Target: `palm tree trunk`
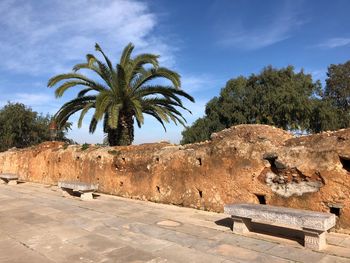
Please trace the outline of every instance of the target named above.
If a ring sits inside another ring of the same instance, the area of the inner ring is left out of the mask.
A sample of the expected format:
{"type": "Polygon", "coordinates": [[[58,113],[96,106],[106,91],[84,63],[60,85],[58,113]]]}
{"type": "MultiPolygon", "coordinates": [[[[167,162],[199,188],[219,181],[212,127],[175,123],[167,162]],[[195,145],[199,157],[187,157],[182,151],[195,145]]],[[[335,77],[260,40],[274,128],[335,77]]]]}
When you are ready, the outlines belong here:
{"type": "Polygon", "coordinates": [[[114,129],[108,128],[107,133],[108,144],[111,146],[115,146],[119,145],[117,143],[117,129],[114,129]]]}
{"type": "Polygon", "coordinates": [[[134,139],[134,122],[133,115],[129,113],[120,113],[118,123],[118,125],[116,129],[108,129],[108,141],[110,146],[124,146],[131,145],[134,139]]]}

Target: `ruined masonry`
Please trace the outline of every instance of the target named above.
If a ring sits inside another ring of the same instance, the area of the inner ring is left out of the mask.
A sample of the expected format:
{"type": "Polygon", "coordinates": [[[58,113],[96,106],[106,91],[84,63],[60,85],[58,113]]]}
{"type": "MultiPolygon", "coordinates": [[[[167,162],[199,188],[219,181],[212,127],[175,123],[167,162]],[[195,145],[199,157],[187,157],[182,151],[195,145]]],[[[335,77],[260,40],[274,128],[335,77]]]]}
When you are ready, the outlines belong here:
{"type": "Polygon", "coordinates": [[[336,231],[350,234],[350,129],[322,133],[308,136],[296,137],[285,131],[266,125],[238,125],[214,134],[210,141],[181,146],[165,143],[144,144],[135,146],[117,147],[109,147],[91,146],[85,150],[79,145],[67,146],[58,142],[50,142],[26,149],[12,149],[6,152],[0,153],[0,173],[11,173],[18,174],[22,180],[47,184],[56,184],[60,181],[80,181],[99,185],[99,192],[137,199],[166,203],[206,210],[222,212],[225,204],[239,202],[274,205],[332,213],[337,216],[336,231]]]}

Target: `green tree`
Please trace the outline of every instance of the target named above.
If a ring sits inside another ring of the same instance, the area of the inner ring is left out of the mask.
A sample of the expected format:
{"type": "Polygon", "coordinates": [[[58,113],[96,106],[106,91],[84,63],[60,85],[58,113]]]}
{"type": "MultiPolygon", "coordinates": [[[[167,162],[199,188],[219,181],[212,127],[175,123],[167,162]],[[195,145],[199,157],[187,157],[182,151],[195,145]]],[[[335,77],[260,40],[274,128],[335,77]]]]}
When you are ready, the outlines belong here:
{"type": "Polygon", "coordinates": [[[347,63],[341,64],[331,64],[328,68],[325,91],[324,94],[323,99],[329,101],[338,111],[338,117],[341,121],[340,128],[345,128],[350,126],[350,61],[345,62],[347,63]]]}
{"type": "Polygon", "coordinates": [[[338,117],[341,116],[341,111],[332,105],[329,100],[325,99],[317,99],[315,98],[310,100],[310,105],[312,106],[312,110],[309,119],[310,126],[308,131],[316,133],[323,131],[340,129],[342,126],[342,120],[338,117]]]}
{"type": "Polygon", "coordinates": [[[133,58],[130,57],[134,47],[130,42],[123,50],[119,63],[114,67],[112,63],[97,43],[95,48],[103,56],[105,63],[99,60],[93,54],[88,54],[86,63],[78,64],[74,66],[73,73],[63,74],[54,77],[49,80],[48,86],[52,87],[60,83],[55,92],[57,97],[61,97],[67,89],[76,86],[84,87],[78,94],[76,98],[64,104],[55,116],[59,126],[61,126],[67,121],[70,116],[81,110],[78,127],[81,127],[82,121],[85,115],[90,109],[94,109],[94,113],[90,123],[89,131],[92,133],[95,131],[98,121],[103,120],[104,133],[107,133],[109,145],[130,145],[134,139],[134,118],[139,128],[144,122],[144,118],[143,114],[147,114],[159,121],[165,130],[165,122],[173,121],[176,125],[178,123],[185,125],[186,120],[178,109],[181,108],[187,110],[183,105],[180,97],[184,97],[193,102],[194,100],[190,95],[180,89],[181,84],[179,74],[169,69],[159,66],[158,60],[158,56],[151,54],[140,54],[133,58]],[[104,83],[100,83],[81,74],[77,73],[80,69],[87,69],[93,71],[104,83]],[[158,85],[153,81],[160,78],[165,79],[172,85],[158,85]]]}
{"type": "MultiPolygon", "coordinates": [[[[10,148],[14,147],[18,148],[22,148],[30,146],[46,141],[50,140],[49,125],[51,121],[52,117],[48,115],[44,116],[36,112],[31,109],[20,103],[9,103],[0,110],[0,151],[4,151],[10,148]]],[[[65,133],[61,132],[58,139],[62,140],[65,139],[65,133]]]]}
{"type": "Polygon", "coordinates": [[[234,79],[229,80],[226,85],[221,91],[220,96],[214,98],[206,104],[205,116],[197,121],[190,127],[185,129],[182,134],[183,136],[181,143],[189,143],[209,139],[211,133],[239,124],[268,124],[288,130],[298,130],[309,131],[322,130],[326,128],[333,128],[337,127],[337,123],[330,121],[336,114],[334,109],[330,104],[320,99],[322,93],[320,81],[313,82],[311,75],[305,74],[302,70],[296,73],[292,66],[280,69],[275,69],[270,66],[265,68],[257,75],[253,74],[248,77],[241,76],[234,79]],[[312,117],[314,113],[318,118],[312,117]]]}

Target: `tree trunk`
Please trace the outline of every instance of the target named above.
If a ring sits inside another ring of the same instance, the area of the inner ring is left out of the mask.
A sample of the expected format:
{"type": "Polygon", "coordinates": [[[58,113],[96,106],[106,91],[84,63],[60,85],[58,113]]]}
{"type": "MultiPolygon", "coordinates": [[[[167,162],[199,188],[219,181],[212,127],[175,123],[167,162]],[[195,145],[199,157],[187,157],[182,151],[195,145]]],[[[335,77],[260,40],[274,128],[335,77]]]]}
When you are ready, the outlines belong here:
{"type": "Polygon", "coordinates": [[[118,125],[116,129],[108,129],[108,141],[110,146],[124,146],[131,145],[134,139],[134,122],[133,115],[129,113],[120,113],[118,123],[118,125]]]}

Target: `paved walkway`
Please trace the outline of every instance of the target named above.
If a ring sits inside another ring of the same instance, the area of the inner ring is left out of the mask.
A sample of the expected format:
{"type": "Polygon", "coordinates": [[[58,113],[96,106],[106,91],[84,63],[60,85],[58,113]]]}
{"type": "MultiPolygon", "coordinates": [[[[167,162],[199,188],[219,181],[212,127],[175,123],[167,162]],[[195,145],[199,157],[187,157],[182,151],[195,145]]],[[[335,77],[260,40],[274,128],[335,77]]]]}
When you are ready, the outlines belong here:
{"type": "Polygon", "coordinates": [[[83,262],[147,262],[151,263],[166,262],[223,262],[227,263],[232,262],[350,262],[350,236],[338,234],[328,234],[327,239],[330,244],[324,252],[315,252],[304,248],[296,242],[288,239],[280,239],[258,234],[251,234],[243,236],[233,234],[228,227],[228,220],[226,215],[207,212],[173,206],[120,198],[106,195],[100,195],[97,200],[83,202],[75,197],[63,197],[57,188],[38,184],[25,183],[14,186],[0,185],[0,262],[18,263],[83,262]]]}

